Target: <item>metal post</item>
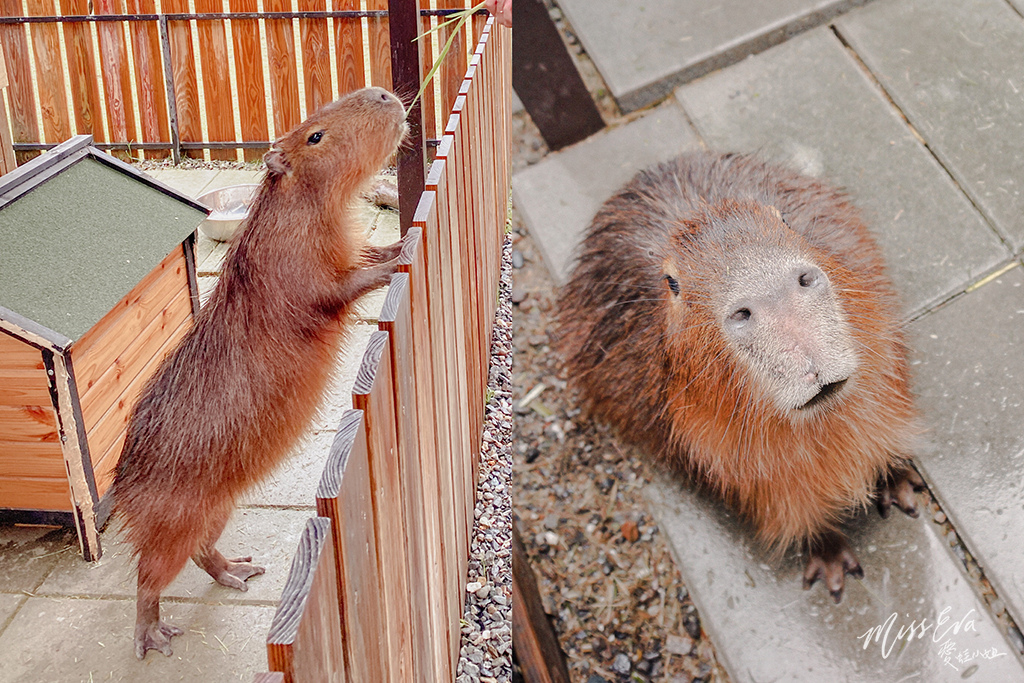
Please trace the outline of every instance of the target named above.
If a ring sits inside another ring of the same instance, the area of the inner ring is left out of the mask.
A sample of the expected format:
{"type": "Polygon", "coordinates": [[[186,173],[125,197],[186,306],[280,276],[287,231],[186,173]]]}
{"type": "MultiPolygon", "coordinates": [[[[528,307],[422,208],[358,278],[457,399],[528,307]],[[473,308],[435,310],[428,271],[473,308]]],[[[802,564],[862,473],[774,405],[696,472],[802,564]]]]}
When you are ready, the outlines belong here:
{"type": "MultiPolygon", "coordinates": [[[[419,15],[418,2],[411,0],[389,0],[389,24],[393,87],[394,91],[404,98],[410,98],[419,90],[421,65],[420,53],[422,41],[416,41],[419,27],[419,15]]],[[[405,235],[412,223],[414,212],[424,187],[425,173],[425,145],[420,101],[406,114],[409,127],[409,139],[399,152],[397,161],[398,171],[399,206],[401,233],[405,235]]]]}
{"type": "Polygon", "coordinates": [[[164,75],[171,133],[171,143],[172,161],[175,166],[181,162],[180,143],[176,105],[174,78],[166,14],[160,14],[158,22],[164,68],[164,75]]]}

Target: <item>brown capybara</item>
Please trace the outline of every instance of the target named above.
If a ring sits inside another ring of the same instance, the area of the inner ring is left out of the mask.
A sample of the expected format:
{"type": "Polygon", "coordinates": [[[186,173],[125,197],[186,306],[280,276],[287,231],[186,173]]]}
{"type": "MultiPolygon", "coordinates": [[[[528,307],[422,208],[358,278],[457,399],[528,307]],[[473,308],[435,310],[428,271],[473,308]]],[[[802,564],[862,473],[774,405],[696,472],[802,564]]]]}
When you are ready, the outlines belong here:
{"type": "Polygon", "coordinates": [[[837,526],[853,511],[875,498],[884,516],[892,503],[916,517],[915,491],[924,484],[908,462],[920,432],[908,380],[908,369],[896,298],[884,272],[880,252],[859,215],[841,193],[815,180],[749,156],[694,153],[642,172],[604,204],[591,223],[558,307],[559,341],[569,375],[591,413],[660,461],[685,471],[753,523],[761,540],[776,553],[799,542],[809,550],[804,587],[821,577],[835,600],[840,601],[846,573],[862,576],[862,569],[837,526]]]}
{"type": "Polygon", "coordinates": [[[113,484],[114,513],[123,520],[126,536],[139,561],[135,650],[140,660],[150,648],[171,656],[170,638],[183,632],[159,620],[159,595],[191,558],[220,584],[246,591],[246,579],[264,572],[248,558],[226,559],[215,547],[239,496],[265,477],[280,463],[310,422],[323,395],[354,302],[365,293],[388,283],[395,270],[402,243],[380,248],[365,245],[365,228],[355,216],[353,202],[396,150],[406,132],[405,109],[396,97],[381,88],[367,88],[347,95],[321,109],[275,143],[266,156],[267,172],[246,223],[232,242],[219,281],[191,329],[150,380],[133,411],[113,484]]]}

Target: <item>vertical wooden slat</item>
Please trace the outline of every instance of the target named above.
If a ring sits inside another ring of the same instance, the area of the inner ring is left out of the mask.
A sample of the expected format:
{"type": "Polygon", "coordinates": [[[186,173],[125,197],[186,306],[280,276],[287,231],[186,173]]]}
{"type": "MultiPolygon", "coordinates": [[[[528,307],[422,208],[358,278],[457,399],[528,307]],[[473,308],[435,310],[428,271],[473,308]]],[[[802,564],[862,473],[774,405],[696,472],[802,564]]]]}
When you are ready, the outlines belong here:
{"type": "Polygon", "coordinates": [[[418,680],[422,680],[435,671],[433,659],[435,635],[432,611],[443,610],[444,598],[439,585],[433,584],[440,567],[434,552],[434,536],[428,536],[428,531],[436,535],[436,525],[428,528],[428,519],[438,518],[436,470],[421,458],[419,443],[420,420],[417,411],[417,383],[411,308],[411,286],[409,273],[396,273],[392,278],[379,318],[379,328],[389,334],[390,342],[387,349],[390,353],[393,376],[392,390],[396,416],[397,439],[402,497],[409,565],[408,570],[410,589],[414,670],[420,672],[418,680]]]}
{"type": "MultiPolygon", "coordinates": [[[[448,54],[442,63],[440,71],[441,80],[442,116],[446,121],[456,97],[467,67],[466,44],[465,37],[466,33],[464,25],[454,40],[448,54]]],[[[464,9],[465,3],[461,0],[438,0],[438,7],[444,9],[464,9]]],[[[439,44],[444,45],[452,34],[452,25],[438,32],[439,44]]]]}
{"type": "Polygon", "coordinates": [[[385,612],[380,570],[377,559],[377,544],[373,510],[373,485],[371,479],[367,439],[362,410],[349,410],[342,417],[316,495],[317,514],[331,519],[334,550],[337,565],[338,595],[346,666],[350,683],[361,681],[386,681],[389,677],[385,612]]]}
{"type": "MultiPolygon", "coordinates": [[[[133,142],[137,140],[136,124],[132,104],[133,98],[124,32],[124,25],[119,22],[99,22],[96,28],[99,41],[101,67],[109,140],[120,142],[133,142]]],[[[95,0],[95,10],[97,14],[123,14],[122,8],[118,0],[95,0]]],[[[132,158],[127,150],[117,153],[125,158],[132,158]]]]}
{"type": "MultiPolygon", "coordinates": [[[[203,20],[197,22],[197,28],[199,41],[208,137],[211,142],[230,142],[235,140],[234,121],[232,114],[234,104],[231,90],[226,32],[223,20],[203,20]]],[[[194,0],[196,13],[219,13],[224,11],[223,0],[194,0]]],[[[236,160],[237,155],[235,150],[210,150],[210,157],[215,160],[236,160]]]]}
{"type": "Polygon", "coordinates": [[[419,680],[414,665],[408,568],[409,564],[401,480],[401,465],[398,456],[395,409],[392,385],[395,380],[390,355],[386,350],[389,343],[389,334],[378,330],[370,337],[353,389],[353,406],[364,412],[373,492],[373,507],[377,538],[377,554],[386,610],[390,676],[389,680],[396,682],[419,680]]]}
{"type": "MultiPolygon", "coordinates": [[[[88,23],[68,23],[63,25],[64,39],[71,89],[71,101],[74,114],[76,134],[91,134],[96,142],[102,142],[106,140],[102,119],[98,80],[95,66],[92,37],[88,23]]],[[[66,15],[89,15],[88,0],[60,0],[60,11],[66,15]]]]}
{"type": "MultiPolygon", "coordinates": [[[[339,96],[366,85],[364,71],[364,56],[362,48],[362,28],[360,19],[334,18],[336,65],[338,80],[339,96]]],[[[359,0],[342,0],[333,4],[338,10],[358,10],[360,6],[359,0]]]]}
{"type": "MultiPolygon", "coordinates": [[[[425,89],[422,98],[422,111],[424,136],[429,139],[437,139],[439,135],[437,128],[436,102],[433,81],[425,89]]],[[[437,34],[427,32],[431,29],[431,18],[427,16],[421,18],[420,26],[421,42],[423,42],[423,48],[421,52],[421,83],[433,65],[433,46],[437,34]]],[[[423,8],[429,8],[429,1],[423,3],[423,8]]]]}
{"type": "Polygon", "coordinates": [[[437,429],[434,394],[435,351],[432,347],[429,314],[429,297],[422,227],[433,205],[433,193],[423,193],[415,218],[416,223],[407,233],[399,268],[409,275],[409,323],[411,327],[412,357],[416,359],[411,371],[415,377],[415,411],[417,420],[418,452],[422,472],[424,507],[424,525],[427,542],[427,555],[434,672],[434,681],[451,681],[449,640],[460,636],[458,630],[452,631],[449,608],[451,602],[457,602],[454,591],[459,590],[453,568],[454,537],[450,467],[446,465],[446,441],[441,443],[442,432],[437,429]]]}
{"type": "Polygon", "coordinates": [[[0,50],[0,175],[10,172],[16,167],[16,163],[12,143],[6,102],[3,98],[3,93],[9,86],[2,48],[0,50]]]}
{"type": "MultiPolygon", "coordinates": [[[[44,142],[61,143],[72,136],[64,84],[64,75],[60,51],[60,38],[58,25],[51,23],[35,23],[30,25],[36,68],[37,83],[39,90],[39,105],[43,126],[44,142]]],[[[26,0],[27,13],[31,16],[53,16],[55,12],[54,0],[26,0]]]]}
{"type": "MultiPolygon", "coordinates": [[[[274,118],[275,135],[279,138],[298,125],[301,121],[296,54],[291,20],[284,19],[266,20],[265,25],[268,48],[268,60],[270,72],[271,94],[274,118]]],[[[292,9],[291,0],[264,0],[264,11],[288,11],[292,9]]]]}
{"type": "MultiPolygon", "coordinates": [[[[258,20],[233,20],[231,29],[234,46],[237,96],[239,111],[241,140],[249,142],[268,140],[269,136],[263,75],[263,62],[258,20]]],[[[229,0],[231,12],[256,12],[258,7],[257,0],[229,0]]],[[[258,161],[267,149],[244,149],[244,157],[247,162],[258,161]]]]}
{"type": "MultiPolygon", "coordinates": [[[[413,224],[421,229],[420,243],[423,263],[423,277],[426,295],[420,299],[414,287],[414,320],[419,329],[417,356],[420,348],[429,348],[430,354],[423,357],[423,364],[429,359],[429,372],[432,377],[432,396],[439,490],[441,502],[441,519],[445,588],[447,597],[448,665],[453,672],[458,661],[464,575],[460,574],[460,550],[463,546],[464,525],[459,522],[461,487],[456,486],[454,460],[459,436],[452,429],[452,375],[448,372],[447,320],[444,314],[444,300],[447,295],[443,285],[442,271],[448,267],[443,261],[440,246],[441,219],[439,215],[435,180],[432,187],[423,193],[413,224]]],[[[429,184],[442,174],[443,162],[433,164],[427,178],[429,184]]]]}
{"type": "MultiPolygon", "coordinates": [[[[202,142],[201,116],[198,87],[196,75],[196,65],[192,41],[192,30],[189,21],[169,21],[168,28],[172,66],[175,88],[175,100],[180,142],[202,142]]],[[[161,0],[161,11],[168,13],[186,13],[190,12],[188,0],[161,0]]],[[[202,158],[204,154],[199,150],[191,150],[183,152],[187,157],[202,158]]]]}
{"type": "MultiPolygon", "coordinates": [[[[307,116],[311,114],[332,100],[332,90],[328,33],[329,29],[327,19],[299,19],[303,59],[303,70],[307,116]]],[[[326,11],[326,0],[298,0],[298,11],[326,11]]]]}
{"type": "MultiPolygon", "coordinates": [[[[18,24],[0,25],[0,46],[4,51],[9,84],[8,91],[13,143],[38,141],[39,133],[36,115],[36,102],[32,83],[31,64],[26,35],[26,27],[18,24]]],[[[21,16],[22,8],[20,0],[0,0],[0,16],[21,16]]],[[[39,154],[36,152],[19,152],[16,156],[19,164],[39,154]]]]}
{"type": "MultiPolygon", "coordinates": [[[[138,99],[141,122],[141,136],[143,142],[167,142],[170,146],[170,132],[158,26],[156,22],[148,22],[136,21],[129,24],[135,68],[136,91],[138,99]]],[[[137,14],[152,14],[156,12],[155,0],[127,0],[128,13],[137,14]]],[[[145,152],[146,158],[165,158],[170,154],[169,150],[150,150],[145,152]]]]}
{"type": "Polygon", "coordinates": [[[338,612],[338,585],[330,519],[317,517],[308,520],[299,542],[267,640],[268,665],[273,670],[283,673],[284,683],[302,683],[306,681],[320,681],[326,683],[342,683],[346,681],[343,652],[343,643],[338,612]]]}
{"type": "MultiPolygon", "coordinates": [[[[386,17],[368,18],[368,30],[369,56],[372,85],[392,89],[392,83],[391,54],[389,32],[389,23],[386,17]]],[[[388,10],[388,0],[366,0],[366,10],[388,10]]],[[[401,96],[412,95],[416,93],[397,93],[401,96]]]]}

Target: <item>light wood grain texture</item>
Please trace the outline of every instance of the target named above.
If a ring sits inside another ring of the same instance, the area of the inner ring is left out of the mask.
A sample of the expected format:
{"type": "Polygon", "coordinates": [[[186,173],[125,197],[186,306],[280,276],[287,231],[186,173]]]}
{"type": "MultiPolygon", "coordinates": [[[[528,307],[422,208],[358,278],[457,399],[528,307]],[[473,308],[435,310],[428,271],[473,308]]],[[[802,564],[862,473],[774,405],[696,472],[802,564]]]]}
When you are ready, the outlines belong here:
{"type": "MultiPolygon", "coordinates": [[[[58,143],[67,140],[71,135],[70,121],[64,84],[64,74],[60,50],[60,37],[58,24],[50,23],[32,23],[30,27],[39,93],[39,108],[42,120],[44,140],[50,143],[58,143]]],[[[29,16],[52,16],[55,12],[54,0],[26,0],[25,6],[29,16]]]]}
{"type": "Polygon", "coordinates": [[[72,511],[72,507],[69,487],[66,477],[56,478],[38,478],[32,477],[0,478],[0,507],[15,509],[29,509],[59,511],[72,511]]]}
{"type": "Polygon", "coordinates": [[[353,390],[353,407],[364,412],[373,492],[373,507],[377,538],[377,554],[384,595],[390,678],[394,683],[419,679],[414,664],[408,567],[409,563],[401,478],[402,470],[397,447],[397,421],[391,386],[394,380],[390,354],[387,350],[389,335],[377,330],[369,339],[353,390]]]}
{"type": "MultiPolygon", "coordinates": [[[[92,38],[88,23],[68,23],[63,26],[65,50],[68,65],[72,107],[74,114],[76,134],[91,134],[96,142],[106,141],[106,136],[102,121],[99,88],[92,46],[92,38]]],[[[84,15],[89,13],[88,0],[60,0],[61,13],[68,15],[84,15]]]]}
{"type": "Polygon", "coordinates": [[[115,439],[103,454],[91,454],[93,458],[94,476],[98,493],[101,497],[106,493],[112,483],[128,429],[124,429],[115,439]]]}
{"type": "MultiPolygon", "coordinates": [[[[39,133],[36,115],[36,101],[32,80],[32,68],[26,33],[27,28],[23,25],[15,24],[0,25],[0,46],[4,53],[9,83],[7,93],[13,143],[39,141],[39,133]]],[[[0,0],[0,16],[22,16],[21,0],[0,0]]],[[[36,152],[18,152],[16,156],[19,165],[39,154],[36,152]]]]}
{"type": "Polygon", "coordinates": [[[318,517],[307,521],[273,620],[267,642],[269,667],[284,674],[284,683],[303,683],[310,681],[329,683],[342,683],[346,680],[341,629],[338,614],[338,586],[334,550],[331,540],[331,523],[329,519],[318,517]]]}
{"type": "MultiPolygon", "coordinates": [[[[103,79],[103,89],[109,138],[113,141],[126,141],[133,142],[138,140],[132,102],[133,98],[124,32],[124,25],[118,22],[99,22],[96,27],[100,51],[100,66],[103,79]]],[[[121,4],[115,0],[95,0],[96,12],[102,14],[123,14],[121,4]]],[[[117,154],[126,159],[131,158],[127,152],[122,151],[117,154]]]]}
{"type": "Polygon", "coordinates": [[[6,369],[37,370],[44,370],[44,365],[40,351],[19,339],[0,331],[0,372],[6,369]]]}
{"type": "MultiPolygon", "coordinates": [[[[39,441],[30,443],[0,439],[0,478],[11,479],[26,477],[66,481],[66,471],[59,441],[39,441]]],[[[7,505],[0,499],[0,508],[7,505]]]]}
{"type": "Polygon", "coordinates": [[[428,536],[427,519],[438,517],[436,472],[423,466],[419,448],[419,417],[417,413],[417,391],[411,307],[410,276],[406,273],[396,273],[392,278],[379,318],[379,328],[389,334],[390,342],[387,348],[393,369],[392,398],[395,407],[400,478],[408,555],[408,569],[411,605],[414,669],[424,677],[435,670],[433,644],[435,640],[433,610],[443,610],[444,596],[440,584],[433,583],[440,566],[434,550],[440,542],[428,536]]]}
{"type": "Polygon", "coordinates": [[[157,320],[155,331],[127,349],[119,363],[88,392],[81,397],[82,411],[91,451],[98,457],[105,453],[127,426],[130,413],[148,380],[156,370],[164,357],[171,352],[192,325],[187,312],[191,307],[186,297],[179,297],[179,308],[185,310],[185,314],[170,314],[167,319],[157,320]]]}
{"type": "MultiPolygon", "coordinates": [[[[301,122],[296,55],[291,20],[278,19],[265,21],[268,49],[268,60],[270,72],[271,96],[274,118],[275,135],[279,138],[286,134],[301,122]]],[[[264,11],[291,11],[289,0],[264,0],[264,11]]]]}
{"type": "Polygon", "coordinates": [[[99,380],[101,376],[114,366],[116,360],[132,343],[138,343],[138,338],[142,332],[175,298],[188,293],[187,273],[183,255],[179,251],[159,264],[71,347],[72,358],[75,365],[76,381],[81,395],[86,395],[99,380]]]}
{"type": "MultiPolygon", "coordinates": [[[[231,26],[234,49],[241,137],[242,141],[261,141],[269,138],[263,75],[262,50],[258,22],[254,20],[233,20],[231,26]]],[[[232,12],[256,12],[258,7],[257,0],[230,0],[229,5],[232,12]]],[[[244,150],[245,160],[250,162],[259,160],[267,149],[252,148],[244,150]]]]}
{"type": "MultiPolygon", "coordinates": [[[[230,142],[235,140],[235,135],[233,115],[233,98],[231,90],[226,32],[223,20],[205,20],[197,22],[197,27],[199,40],[208,137],[211,142],[230,142]]],[[[220,13],[224,10],[222,0],[194,0],[195,11],[201,13],[220,13]]],[[[210,157],[215,160],[236,160],[236,150],[210,150],[210,157]]]]}
{"type": "MultiPolygon", "coordinates": [[[[338,76],[338,83],[339,95],[358,89],[366,85],[364,64],[362,27],[360,19],[350,19],[334,18],[336,68],[338,76]]],[[[360,6],[359,0],[342,0],[333,4],[340,10],[358,10],[360,6]]]]}
{"type": "MultiPolygon", "coordinates": [[[[140,116],[141,137],[143,142],[166,142],[170,147],[170,134],[167,103],[158,26],[155,22],[146,22],[138,21],[129,23],[135,72],[136,92],[140,116]]],[[[127,12],[134,14],[154,14],[156,10],[155,0],[126,0],[127,12]]],[[[145,158],[160,159],[169,156],[170,150],[145,150],[145,158]]]]}
{"type": "MultiPolygon", "coordinates": [[[[425,138],[435,139],[439,137],[439,132],[437,128],[437,114],[435,108],[436,101],[433,81],[423,91],[422,102],[423,129],[425,138]]],[[[433,57],[432,46],[437,39],[436,33],[428,33],[431,27],[430,17],[422,17],[420,32],[423,49],[420,53],[421,69],[421,80],[426,77],[433,65],[433,57]]],[[[423,2],[420,7],[429,8],[429,2],[423,2]]]]}
{"type": "MultiPolygon", "coordinates": [[[[196,64],[192,41],[192,28],[188,21],[169,21],[168,28],[173,76],[175,87],[175,100],[180,142],[201,142],[203,138],[198,85],[196,74],[196,64]]],[[[161,0],[162,11],[170,13],[190,13],[189,0],[161,0]]],[[[198,158],[204,157],[201,150],[183,151],[183,155],[198,158]]]]}
{"type": "Polygon", "coordinates": [[[0,405],[0,440],[6,443],[45,443],[56,444],[59,451],[59,437],[57,424],[52,404],[34,405],[12,406],[0,405]]]}
{"type": "Polygon", "coordinates": [[[10,120],[8,114],[6,101],[3,96],[2,91],[7,89],[9,84],[6,64],[4,60],[2,46],[0,46],[0,176],[15,169],[17,164],[13,149],[13,142],[10,130],[10,120]]]}
{"type": "MultiPolygon", "coordinates": [[[[467,61],[467,55],[466,26],[463,26],[456,37],[449,52],[440,69],[441,85],[441,111],[446,116],[451,109],[466,71],[467,61]]],[[[438,7],[444,9],[462,9],[466,6],[463,0],[438,0],[438,7]]],[[[440,30],[437,37],[441,45],[445,44],[453,32],[453,26],[440,30]]]]}
{"type": "MultiPolygon", "coordinates": [[[[332,100],[331,65],[331,56],[329,52],[329,27],[327,19],[299,19],[303,61],[303,74],[307,117],[332,100]]],[[[298,0],[298,11],[326,11],[326,0],[298,0]]]]}
{"type": "Polygon", "coordinates": [[[0,366],[0,405],[5,406],[46,405],[51,403],[49,387],[45,370],[40,370],[21,368],[9,368],[0,366]]]}
{"type": "MultiPolygon", "coordinates": [[[[392,89],[389,22],[386,17],[368,18],[369,63],[371,74],[371,85],[392,89]]],[[[366,0],[366,6],[367,10],[388,10],[388,0],[366,0]]]]}
{"type": "Polygon", "coordinates": [[[440,441],[444,434],[438,432],[435,408],[435,357],[431,342],[426,266],[422,241],[424,212],[429,214],[434,193],[424,193],[412,226],[406,236],[399,270],[409,274],[409,299],[412,351],[413,356],[412,373],[415,378],[415,409],[417,422],[418,450],[424,497],[424,526],[426,537],[433,643],[434,677],[438,682],[452,679],[450,641],[460,637],[459,631],[452,631],[450,603],[457,602],[454,591],[458,590],[454,569],[456,565],[454,528],[451,523],[453,505],[450,474],[450,465],[446,466],[445,458],[450,458],[446,440],[440,441]]]}
{"type": "Polygon", "coordinates": [[[346,665],[350,681],[385,681],[390,680],[382,579],[377,557],[377,545],[373,511],[373,485],[371,479],[367,439],[362,410],[349,410],[342,417],[317,492],[316,506],[319,515],[330,519],[337,566],[338,596],[346,665]]]}
{"type": "Polygon", "coordinates": [[[284,675],[279,672],[265,672],[256,674],[253,679],[253,683],[284,683],[284,675]]]}

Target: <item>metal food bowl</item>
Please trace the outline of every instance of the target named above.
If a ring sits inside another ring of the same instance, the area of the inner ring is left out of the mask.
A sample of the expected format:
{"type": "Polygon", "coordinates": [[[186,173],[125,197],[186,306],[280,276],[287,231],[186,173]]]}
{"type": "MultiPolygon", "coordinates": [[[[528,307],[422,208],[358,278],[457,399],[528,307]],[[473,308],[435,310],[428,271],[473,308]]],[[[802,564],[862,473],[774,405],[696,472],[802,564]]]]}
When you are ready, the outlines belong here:
{"type": "Polygon", "coordinates": [[[229,241],[241,222],[247,218],[251,206],[254,200],[259,184],[246,184],[220,188],[205,193],[197,198],[198,202],[210,208],[211,212],[204,222],[200,225],[200,230],[211,239],[218,241],[229,241]]]}

